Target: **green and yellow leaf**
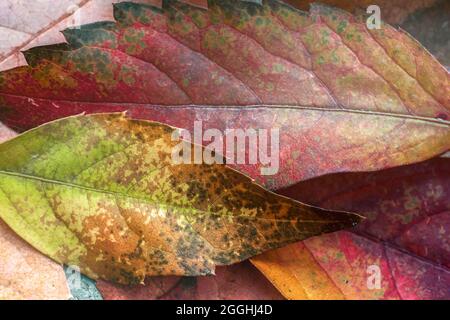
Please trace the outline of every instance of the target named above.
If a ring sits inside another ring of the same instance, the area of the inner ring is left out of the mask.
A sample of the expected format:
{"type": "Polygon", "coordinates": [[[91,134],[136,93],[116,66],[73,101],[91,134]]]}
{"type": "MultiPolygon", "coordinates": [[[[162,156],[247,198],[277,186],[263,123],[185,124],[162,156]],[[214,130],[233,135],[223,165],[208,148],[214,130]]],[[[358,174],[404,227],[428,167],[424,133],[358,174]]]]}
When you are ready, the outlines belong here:
{"type": "MultiPolygon", "coordinates": [[[[101,278],[121,283],[140,283],[148,275],[205,275],[214,273],[214,266],[232,264],[268,250],[316,235],[352,226],[359,220],[359,216],[348,213],[338,213],[311,207],[272,193],[255,184],[251,179],[222,164],[177,164],[172,161],[172,154],[180,145],[180,141],[173,141],[174,128],[154,122],[130,120],[122,113],[70,117],[38,127],[0,145],[0,216],[14,231],[39,250],[60,263],[78,266],[83,273],[95,279],[101,278]]],[[[186,150],[191,150],[194,145],[181,141],[186,150]]]]}

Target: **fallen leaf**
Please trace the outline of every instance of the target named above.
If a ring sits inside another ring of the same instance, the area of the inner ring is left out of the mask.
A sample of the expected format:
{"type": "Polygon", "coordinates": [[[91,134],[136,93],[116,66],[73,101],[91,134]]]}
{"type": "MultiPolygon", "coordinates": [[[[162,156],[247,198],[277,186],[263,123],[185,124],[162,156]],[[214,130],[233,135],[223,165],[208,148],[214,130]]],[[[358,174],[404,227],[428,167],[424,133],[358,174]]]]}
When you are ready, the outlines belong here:
{"type": "MultiPolygon", "coordinates": [[[[26,61],[20,51],[25,50],[34,46],[64,42],[64,38],[60,32],[64,28],[74,25],[75,22],[73,18],[76,10],[78,17],[86,17],[86,14],[79,14],[84,6],[98,3],[98,1],[80,0],[61,0],[56,3],[53,1],[3,1],[0,5],[0,37],[2,40],[2,45],[0,53],[0,70],[5,70],[17,66],[26,65],[26,61]]],[[[99,18],[112,20],[111,0],[109,2],[102,11],[96,13],[99,18]],[[109,14],[104,12],[109,10],[109,14]]],[[[84,19],[83,23],[89,22],[84,19]]],[[[92,11],[90,15],[92,18],[92,11]]]]}
{"type": "Polygon", "coordinates": [[[268,250],[312,236],[354,226],[360,217],[350,213],[338,213],[308,206],[270,192],[257,185],[249,178],[222,164],[178,164],[172,158],[172,153],[191,153],[191,143],[171,140],[177,130],[161,124],[128,119],[123,113],[71,117],[36,128],[0,145],[0,217],[20,236],[39,250],[58,262],[79,267],[84,274],[94,279],[100,278],[126,284],[141,283],[145,276],[158,275],[213,275],[215,266],[232,264],[268,250]]]}
{"type": "MultiPolygon", "coordinates": [[[[0,300],[25,299],[32,299],[36,300],[45,299],[68,299],[70,296],[62,268],[63,267],[43,256],[17,236],[1,219],[0,222],[0,300]]],[[[10,130],[0,124],[0,142],[12,138],[15,134],[10,130]]]]}
{"type": "Polygon", "coordinates": [[[21,239],[0,220],[0,300],[54,300],[56,299],[67,300],[70,296],[62,266],[57,264],[41,254],[21,239]]]}
{"type": "MultiPolygon", "coordinates": [[[[0,71],[11,69],[19,66],[28,65],[22,53],[30,48],[38,46],[49,45],[57,43],[64,43],[65,39],[61,31],[67,28],[100,21],[114,21],[112,4],[121,1],[115,0],[60,0],[56,3],[51,0],[42,0],[24,3],[23,1],[11,0],[5,0],[0,5],[0,38],[1,42],[0,53],[0,71]]],[[[162,0],[129,0],[127,1],[138,3],[151,4],[157,7],[162,7],[162,0]]]]}
{"type": "MultiPolygon", "coordinates": [[[[9,69],[27,64],[21,52],[33,47],[64,42],[65,40],[60,31],[66,28],[99,21],[109,21],[113,20],[112,8],[111,4],[119,1],[115,0],[58,0],[57,2],[50,0],[29,1],[5,0],[0,3],[0,38],[1,42],[0,53],[0,71],[9,69]]],[[[161,0],[129,0],[139,3],[145,3],[161,6],[161,0]]]]}
{"type": "Polygon", "coordinates": [[[354,210],[362,214],[367,218],[352,232],[339,232],[314,238],[264,254],[252,260],[255,264],[288,299],[300,299],[450,299],[450,248],[449,244],[450,220],[450,158],[438,158],[423,163],[372,173],[352,173],[331,175],[303,182],[279,192],[301,201],[306,199],[313,204],[328,208],[343,210],[354,210]],[[373,275],[378,272],[380,277],[379,288],[373,281],[373,275]]]}
{"type": "Polygon", "coordinates": [[[210,1],[208,10],[174,2],[167,2],[163,11],[148,6],[126,3],[115,5],[115,17],[118,23],[98,23],[63,31],[69,44],[31,49],[25,53],[30,66],[18,68],[0,74],[0,119],[12,128],[22,130],[59,118],[83,112],[91,113],[129,110],[133,117],[153,120],[192,130],[194,120],[202,120],[205,128],[280,129],[280,161],[278,174],[271,176],[260,176],[261,163],[240,165],[238,169],[272,189],[288,186],[302,180],[329,173],[345,171],[370,171],[425,160],[449,150],[449,122],[434,118],[449,119],[449,74],[434,58],[406,33],[386,25],[379,30],[367,30],[364,22],[340,10],[315,5],[308,15],[276,1],[263,1],[262,5],[246,2],[210,1]]]}
{"type": "MultiPolygon", "coordinates": [[[[442,63],[446,66],[450,66],[450,42],[448,38],[449,30],[450,26],[448,22],[449,9],[449,5],[448,1],[442,0],[340,0],[322,0],[320,2],[346,10],[355,14],[368,16],[373,14],[373,12],[366,14],[369,7],[375,5],[380,8],[380,16],[382,20],[390,24],[398,26],[409,33],[416,39],[442,63]]],[[[302,10],[308,10],[310,5],[317,1],[307,0],[287,0],[286,2],[293,6],[302,10]]]]}
{"type": "MultiPolygon", "coordinates": [[[[70,279],[66,282],[65,276],[61,276],[62,265],[56,266],[57,264],[49,259],[44,257],[28,244],[21,240],[0,218],[0,238],[9,239],[9,241],[2,241],[4,253],[2,257],[0,267],[8,266],[9,270],[14,270],[15,273],[0,271],[0,300],[5,299],[62,299],[91,300],[101,299],[101,296],[96,287],[93,281],[82,275],[72,283],[71,280],[73,269],[65,267],[66,278],[70,279]],[[17,244],[16,250],[25,252],[22,256],[28,256],[32,258],[25,260],[15,253],[13,248],[9,246],[13,243],[17,244]],[[29,277],[29,273],[24,274],[21,270],[30,267],[27,271],[33,270],[33,277],[29,277]],[[29,261],[35,261],[32,267],[29,261]],[[13,288],[12,283],[20,289],[13,288]],[[35,285],[43,285],[40,288],[35,285]],[[27,249],[31,253],[26,253],[27,249]]],[[[17,134],[0,123],[0,143],[12,138],[16,136],[17,134]]]]}
{"type": "Polygon", "coordinates": [[[243,262],[235,265],[224,267],[218,267],[215,276],[199,277],[156,277],[146,278],[146,286],[137,286],[131,287],[112,284],[101,280],[97,282],[97,286],[105,300],[218,300],[279,300],[284,299],[280,294],[263,275],[248,262],[243,262]]]}

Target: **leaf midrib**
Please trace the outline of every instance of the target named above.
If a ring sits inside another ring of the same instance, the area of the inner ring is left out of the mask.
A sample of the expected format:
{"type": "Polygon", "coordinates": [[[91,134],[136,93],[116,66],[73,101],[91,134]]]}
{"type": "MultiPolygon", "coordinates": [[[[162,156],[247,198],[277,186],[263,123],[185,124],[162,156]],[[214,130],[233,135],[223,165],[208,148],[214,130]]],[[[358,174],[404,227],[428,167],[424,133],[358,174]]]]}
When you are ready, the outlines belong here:
{"type": "MultiPolygon", "coordinates": [[[[42,182],[45,183],[60,185],[66,187],[71,187],[93,192],[111,195],[115,197],[119,196],[125,198],[146,202],[152,204],[156,206],[164,206],[173,208],[181,211],[191,209],[202,213],[208,215],[219,215],[218,213],[209,211],[202,210],[198,208],[188,208],[160,202],[154,202],[147,198],[143,198],[119,192],[109,191],[111,190],[97,189],[95,188],[58,180],[49,179],[25,174],[21,173],[8,171],[0,170],[0,175],[4,175],[42,182]]],[[[244,215],[230,215],[230,217],[234,219],[239,218],[247,218],[266,221],[289,222],[295,221],[297,220],[282,219],[261,217],[244,215]]],[[[325,221],[317,220],[309,220],[297,219],[304,223],[338,223],[343,222],[340,220],[323,220],[325,221]]]]}
{"type": "Polygon", "coordinates": [[[4,93],[0,91],[0,96],[6,96],[40,100],[64,103],[71,103],[97,105],[103,105],[108,104],[114,106],[132,107],[141,106],[151,108],[184,109],[184,108],[210,110],[222,109],[239,111],[257,109],[275,109],[298,110],[343,113],[357,114],[371,116],[388,117],[427,122],[437,124],[446,127],[450,127],[450,121],[438,118],[434,118],[423,116],[410,115],[397,113],[391,113],[358,109],[336,108],[317,107],[300,105],[282,104],[263,104],[241,105],[234,105],[192,104],[169,105],[132,102],[117,102],[99,101],[95,102],[76,100],[53,99],[36,97],[31,97],[4,93]]]}

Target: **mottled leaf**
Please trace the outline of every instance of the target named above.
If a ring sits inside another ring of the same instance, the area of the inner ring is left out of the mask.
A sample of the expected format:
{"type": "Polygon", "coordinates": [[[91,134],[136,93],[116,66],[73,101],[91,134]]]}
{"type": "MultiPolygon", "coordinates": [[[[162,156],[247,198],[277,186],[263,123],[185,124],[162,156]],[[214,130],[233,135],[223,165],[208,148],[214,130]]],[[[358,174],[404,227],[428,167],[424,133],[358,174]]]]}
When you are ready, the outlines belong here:
{"type": "Polygon", "coordinates": [[[148,6],[126,3],[116,5],[114,13],[117,23],[98,23],[63,31],[69,44],[31,49],[25,53],[30,66],[19,68],[0,74],[0,119],[14,129],[23,130],[60,117],[86,112],[90,113],[129,110],[133,117],[155,120],[179,127],[191,129],[195,120],[203,120],[204,128],[280,129],[280,171],[274,176],[260,176],[260,164],[239,165],[239,169],[271,188],[284,187],[305,179],[333,172],[375,170],[428,159],[449,149],[449,122],[441,119],[449,119],[449,74],[434,58],[406,33],[383,24],[381,30],[367,30],[365,21],[339,10],[317,5],[307,14],[276,1],[265,1],[261,4],[237,1],[209,1],[207,10],[173,1],[164,1],[163,10],[148,6]]]}
{"type": "MultiPolygon", "coordinates": [[[[0,219],[0,300],[19,299],[68,299],[70,295],[66,283],[62,267],[39,253],[29,245],[22,240],[0,219]]],[[[13,137],[14,133],[0,125],[0,142],[13,137]]]]}
{"type": "Polygon", "coordinates": [[[374,173],[355,173],[331,175],[303,182],[279,192],[300,200],[307,200],[322,207],[344,210],[355,210],[367,217],[353,232],[339,232],[314,238],[264,254],[253,260],[255,264],[288,299],[342,299],[450,299],[450,247],[449,243],[450,221],[450,159],[442,158],[415,165],[396,168],[374,173]],[[380,277],[379,288],[374,277],[378,271],[380,277]]]}
{"type": "MultiPolygon", "coordinates": [[[[21,52],[38,45],[47,45],[57,43],[64,42],[64,38],[60,31],[68,27],[76,26],[83,24],[106,20],[113,20],[111,4],[119,1],[115,0],[61,0],[55,1],[49,0],[29,1],[3,0],[0,4],[0,70],[6,70],[17,66],[26,65],[26,62],[21,52]]],[[[131,1],[157,5],[161,5],[161,0],[129,0],[131,1]]]]}
{"type": "Polygon", "coordinates": [[[280,294],[263,275],[248,262],[245,262],[234,265],[225,267],[218,267],[215,276],[201,277],[155,277],[147,278],[145,286],[137,286],[131,287],[127,286],[115,285],[101,280],[96,284],[104,298],[108,300],[214,300],[279,300],[284,298],[280,294]]]}
{"type": "MultiPolygon", "coordinates": [[[[380,16],[386,22],[398,26],[413,36],[445,66],[450,66],[450,40],[448,36],[450,25],[449,21],[450,5],[448,1],[444,0],[341,0],[323,0],[319,2],[338,7],[355,14],[364,14],[368,17],[374,13],[367,14],[368,9],[375,5],[380,8],[380,16]]],[[[287,0],[286,2],[295,7],[304,10],[308,10],[309,6],[316,1],[310,0],[287,0]]]]}
{"type": "MultiPolygon", "coordinates": [[[[79,267],[83,273],[94,279],[101,278],[123,283],[140,283],[146,275],[200,275],[213,274],[215,265],[228,265],[246,259],[256,254],[315,235],[353,226],[360,217],[349,213],[337,213],[307,206],[265,190],[247,177],[222,164],[178,164],[172,160],[172,152],[179,152],[179,141],[172,141],[173,128],[160,124],[129,119],[121,113],[109,114],[71,117],[36,128],[0,145],[0,216],[13,230],[39,250],[59,262],[79,267]]],[[[192,148],[190,143],[182,142],[183,148],[192,148]]]]}

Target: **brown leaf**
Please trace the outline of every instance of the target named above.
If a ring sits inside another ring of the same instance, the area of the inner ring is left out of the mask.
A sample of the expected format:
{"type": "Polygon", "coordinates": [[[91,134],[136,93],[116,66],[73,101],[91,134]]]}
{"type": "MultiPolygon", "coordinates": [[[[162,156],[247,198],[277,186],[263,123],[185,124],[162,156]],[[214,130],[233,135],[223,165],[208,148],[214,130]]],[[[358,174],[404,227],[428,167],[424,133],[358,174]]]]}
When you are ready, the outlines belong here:
{"type": "MultiPolygon", "coordinates": [[[[360,220],[359,216],[350,213],[326,211],[299,203],[267,191],[245,176],[223,164],[196,164],[193,160],[193,144],[175,139],[176,129],[157,123],[129,119],[122,113],[71,117],[53,122],[27,132],[0,145],[0,216],[13,230],[43,253],[64,264],[78,266],[83,273],[95,279],[100,278],[126,284],[141,283],[146,276],[159,275],[213,275],[215,266],[233,264],[265,251],[316,235],[354,226],[360,220]],[[184,154],[183,162],[176,161],[172,154],[184,154]]],[[[208,152],[198,147],[203,154],[208,152]]]]}

